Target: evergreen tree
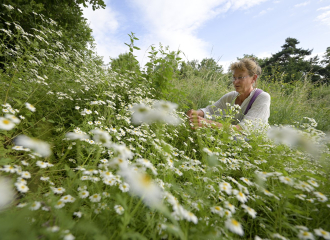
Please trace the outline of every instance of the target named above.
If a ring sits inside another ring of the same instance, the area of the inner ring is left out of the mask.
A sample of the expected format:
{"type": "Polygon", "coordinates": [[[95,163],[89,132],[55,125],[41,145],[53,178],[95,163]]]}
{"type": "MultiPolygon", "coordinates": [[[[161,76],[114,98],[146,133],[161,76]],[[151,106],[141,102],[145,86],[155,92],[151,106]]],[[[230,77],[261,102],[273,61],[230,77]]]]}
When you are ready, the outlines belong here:
{"type": "Polygon", "coordinates": [[[312,50],[308,49],[298,48],[299,41],[294,38],[287,38],[284,45],[280,47],[283,49],[279,52],[272,55],[272,56],[260,64],[264,72],[264,75],[271,75],[274,80],[279,80],[276,72],[281,72],[285,73],[281,77],[285,82],[289,82],[301,79],[308,75],[312,75],[312,80],[316,81],[320,80],[320,71],[322,67],[318,65],[318,58],[316,57],[306,60],[306,57],[312,55],[312,50]]]}

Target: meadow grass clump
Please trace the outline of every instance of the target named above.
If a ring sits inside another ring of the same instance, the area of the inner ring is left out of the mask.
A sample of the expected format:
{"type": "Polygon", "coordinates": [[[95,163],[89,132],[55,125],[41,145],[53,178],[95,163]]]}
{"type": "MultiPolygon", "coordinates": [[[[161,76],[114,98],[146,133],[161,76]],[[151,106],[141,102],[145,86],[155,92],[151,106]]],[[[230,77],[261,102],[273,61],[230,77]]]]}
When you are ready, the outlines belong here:
{"type": "MultiPolygon", "coordinates": [[[[196,100],[199,106],[207,103],[219,93],[210,83],[206,84],[199,78],[194,79],[196,86],[202,84],[204,99],[194,98],[201,91],[183,81],[177,87],[189,89],[187,97],[176,104],[166,101],[172,98],[169,92],[166,100],[155,99],[152,80],[137,72],[129,71],[119,74],[102,68],[96,56],[89,52],[75,50],[61,45],[61,37],[56,26],[45,20],[38,33],[44,40],[32,36],[20,37],[23,33],[19,31],[0,36],[15,38],[22,51],[4,61],[4,69],[0,74],[1,81],[0,156],[0,234],[2,239],[129,239],[285,239],[328,238],[330,229],[328,219],[330,214],[329,191],[329,150],[325,143],[325,133],[316,129],[317,124],[313,118],[306,118],[289,126],[277,126],[270,131],[266,128],[240,134],[231,127],[229,118],[219,120],[225,127],[221,129],[206,128],[192,130],[181,107],[196,100]],[[288,131],[291,137],[290,141],[285,137],[288,131]]],[[[223,93],[229,89],[225,75],[217,86],[223,93]]],[[[2,43],[0,50],[9,56],[13,49],[2,43]]]]}

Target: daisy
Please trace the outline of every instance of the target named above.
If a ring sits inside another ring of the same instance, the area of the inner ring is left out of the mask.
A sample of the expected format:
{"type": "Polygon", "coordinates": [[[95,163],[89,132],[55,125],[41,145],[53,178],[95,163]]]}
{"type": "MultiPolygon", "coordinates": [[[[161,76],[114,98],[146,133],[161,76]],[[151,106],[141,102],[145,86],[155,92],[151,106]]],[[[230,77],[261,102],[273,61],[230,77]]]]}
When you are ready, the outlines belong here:
{"type": "Polygon", "coordinates": [[[126,183],[122,183],[124,184],[120,184],[119,189],[123,192],[128,192],[129,190],[129,185],[126,183]]]}
{"type": "Polygon", "coordinates": [[[44,176],[40,177],[40,180],[43,181],[47,181],[51,178],[47,177],[42,177],[44,176]]]}
{"type": "Polygon", "coordinates": [[[311,240],[314,240],[314,238],[313,234],[307,231],[300,230],[298,236],[298,238],[304,240],[309,240],[307,239],[311,240]]]}
{"type": "Polygon", "coordinates": [[[6,114],[5,117],[6,118],[12,121],[13,123],[18,124],[22,121],[21,120],[15,116],[10,114],[6,114]]]}
{"type": "Polygon", "coordinates": [[[225,207],[231,211],[233,213],[235,213],[236,209],[235,211],[235,206],[230,203],[226,201],[225,202],[225,207]]]}
{"type": "Polygon", "coordinates": [[[263,193],[268,196],[274,196],[272,193],[265,189],[263,189],[263,193]]]}
{"type": "Polygon", "coordinates": [[[29,189],[25,184],[21,183],[15,183],[15,185],[18,191],[24,193],[26,193],[29,189]]]}
{"type": "Polygon", "coordinates": [[[257,212],[253,209],[244,204],[240,205],[242,206],[243,209],[244,207],[245,212],[246,212],[253,218],[255,218],[257,214],[257,212]]]}
{"type": "Polygon", "coordinates": [[[223,207],[218,206],[213,206],[215,207],[211,207],[211,212],[214,213],[221,215],[220,214],[223,209],[221,208],[223,207]]]}
{"type": "Polygon", "coordinates": [[[330,240],[330,233],[326,231],[321,228],[317,229],[314,229],[315,234],[318,236],[322,237],[327,240],[330,240]]]}
{"type": "Polygon", "coordinates": [[[146,204],[154,206],[161,204],[163,196],[163,192],[161,188],[154,182],[152,180],[149,175],[146,174],[138,171],[136,171],[131,167],[127,167],[127,168],[120,171],[119,173],[124,177],[126,181],[129,185],[130,189],[129,189],[132,193],[142,197],[146,204]]]}
{"type": "Polygon", "coordinates": [[[319,192],[314,192],[315,196],[317,197],[320,202],[326,202],[328,199],[323,193],[319,192]]]}
{"type": "Polygon", "coordinates": [[[36,108],[31,104],[26,102],[25,104],[27,109],[28,108],[30,111],[35,112],[36,110],[36,108]]]}
{"type": "Polygon", "coordinates": [[[26,204],[28,203],[20,203],[16,206],[19,208],[22,208],[28,205],[26,204]]]}
{"type": "Polygon", "coordinates": [[[66,137],[70,139],[71,140],[78,140],[89,139],[89,135],[86,134],[81,132],[81,133],[72,132],[68,132],[67,134],[66,132],[66,137]]]}
{"type": "Polygon", "coordinates": [[[309,179],[311,180],[306,181],[315,187],[319,187],[319,184],[315,181],[313,179],[309,179]]]}
{"type": "Polygon", "coordinates": [[[60,201],[57,201],[56,205],[54,207],[58,209],[62,208],[66,205],[65,204],[63,201],[59,200],[60,201]]]}
{"type": "Polygon", "coordinates": [[[31,178],[31,174],[30,173],[26,171],[22,171],[21,173],[21,177],[27,179],[31,178]]]}
{"type": "Polygon", "coordinates": [[[30,164],[24,160],[23,160],[21,161],[22,165],[27,166],[30,164]]]}
{"type": "Polygon", "coordinates": [[[17,183],[22,183],[26,185],[27,183],[27,181],[21,177],[17,178],[17,183]]]}
{"type": "Polygon", "coordinates": [[[151,109],[147,106],[143,104],[134,104],[132,108],[130,110],[133,112],[132,117],[132,123],[135,124],[140,124],[144,122],[148,123],[152,121],[151,120],[149,116],[151,111],[151,109]]]}
{"type": "Polygon", "coordinates": [[[280,176],[279,179],[281,182],[292,186],[294,183],[294,182],[291,178],[284,176],[280,176]]]}
{"type": "Polygon", "coordinates": [[[37,139],[31,138],[27,136],[23,135],[20,135],[14,139],[15,145],[17,145],[29,148],[33,150],[37,153],[41,155],[43,157],[47,157],[51,155],[51,151],[50,146],[49,144],[43,141],[37,139]]]}
{"type": "Polygon", "coordinates": [[[219,190],[222,191],[226,192],[228,195],[231,195],[232,189],[231,185],[227,182],[221,182],[219,185],[219,190]]]}
{"type": "Polygon", "coordinates": [[[75,200],[75,198],[70,195],[65,195],[67,196],[63,196],[60,200],[61,201],[65,202],[63,203],[70,202],[74,202],[75,200]]]}
{"type": "Polygon", "coordinates": [[[226,209],[224,209],[220,212],[220,216],[222,217],[226,216],[224,217],[229,218],[232,216],[232,212],[226,209]]]}
{"type": "Polygon", "coordinates": [[[242,227],[240,223],[234,219],[232,218],[228,218],[225,223],[225,225],[230,231],[239,235],[242,236],[244,235],[244,232],[242,227]]]}
{"type": "Polygon", "coordinates": [[[71,233],[67,233],[69,234],[64,235],[63,240],[74,240],[75,238],[71,233]]]}
{"type": "Polygon", "coordinates": [[[89,198],[91,202],[100,202],[101,198],[102,197],[98,194],[94,194],[89,197],[89,198]]]}
{"type": "Polygon", "coordinates": [[[239,178],[244,182],[250,186],[253,185],[253,182],[252,182],[248,179],[244,177],[239,178]]]}
{"type": "Polygon", "coordinates": [[[18,170],[16,168],[10,165],[4,165],[4,168],[2,170],[6,172],[13,173],[14,173],[18,170]]]}
{"type": "Polygon", "coordinates": [[[101,194],[106,198],[110,197],[110,193],[104,192],[101,194]]]}
{"type": "Polygon", "coordinates": [[[2,117],[0,117],[0,129],[6,130],[10,130],[14,128],[15,126],[15,124],[11,121],[9,119],[2,117]]]}
{"type": "Polygon", "coordinates": [[[61,194],[65,192],[65,189],[61,187],[57,188],[52,187],[51,189],[52,189],[55,194],[61,194]]]}
{"type": "Polygon", "coordinates": [[[111,137],[108,132],[107,132],[99,129],[95,129],[91,131],[94,134],[93,139],[96,141],[94,142],[100,143],[104,146],[109,148],[110,146],[111,148],[111,137]]]}
{"type": "Polygon", "coordinates": [[[192,222],[196,224],[198,223],[198,218],[192,213],[188,211],[185,213],[185,219],[190,222],[192,222]]]}
{"type": "Polygon", "coordinates": [[[31,205],[30,210],[38,210],[40,208],[41,204],[40,202],[36,201],[31,205]]]}
{"type": "Polygon", "coordinates": [[[114,208],[117,213],[117,214],[122,215],[124,211],[124,208],[120,205],[115,205],[114,208]]]}
{"type": "Polygon", "coordinates": [[[48,230],[52,232],[57,232],[61,229],[57,226],[51,226],[53,227],[49,227],[48,230]]]}
{"type": "Polygon", "coordinates": [[[295,188],[300,189],[305,191],[310,192],[315,189],[312,187],[312,186],[305,182],[300,181],[299,183],[295,185],[295,188]]]}
{"type": "Polygon", "coordinates": [[[248,200],[245,194],[240,191],[237,191],[236,188],[233,192],[233,196],[234,194],[238,200],[243,203],[247,202],[248,200]]]}
{"type": "Polygon", "coordinates": [[[74,211],[73,216],[78,216],[76,217],[80,218],[82,217],[82,213],[80,212],[75,212],[74,211]]]}
{"type": "Polygon", "coordinates": [[[89,196],[89,192],[87,191],[83,191],[79,192],[80,199],[81,198],[87,198],[89,196]]]}

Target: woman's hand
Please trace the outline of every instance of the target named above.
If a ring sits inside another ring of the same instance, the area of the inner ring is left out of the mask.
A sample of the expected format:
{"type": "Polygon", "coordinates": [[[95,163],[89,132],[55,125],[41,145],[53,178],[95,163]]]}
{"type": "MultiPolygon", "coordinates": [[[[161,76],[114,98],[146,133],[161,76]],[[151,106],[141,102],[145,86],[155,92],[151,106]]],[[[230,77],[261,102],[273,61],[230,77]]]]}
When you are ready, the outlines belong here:
{"type": "Polygon", "coordinates": [[[189,118],[193,117],[192,116],[192,115],[196,115],[202,117],[204,117],[204,112],[201,110],[197,110],[191,109],[186,113],[189,118]]]}

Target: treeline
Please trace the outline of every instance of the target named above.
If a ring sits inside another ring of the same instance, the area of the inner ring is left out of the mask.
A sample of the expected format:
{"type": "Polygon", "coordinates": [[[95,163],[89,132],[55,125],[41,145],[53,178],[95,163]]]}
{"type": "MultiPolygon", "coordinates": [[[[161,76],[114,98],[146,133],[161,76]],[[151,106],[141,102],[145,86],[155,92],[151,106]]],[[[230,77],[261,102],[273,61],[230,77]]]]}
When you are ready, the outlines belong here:
{"type": "MultiPolygon", "coordinates": [[[[268,79],[270,81],[281,81],[288,83],[303,79],[306,77],[310,78],[312,82],[319,83],[330,83],[330,47],[327,48],[325,53],[321,58],[318,56],[312,57],[312,51],[314,50],[299,48],[298,46],[300,42],[294,38],[287,38],[282,46],[280,51],[267,58],[259,58],[254,55],[243,54],[245,55],[242,57],[249,57],[254,59],[262,67],[264,79],[268,79]]],[[[162,63],[171,66],[177,77],[182,78],[188,77],[192,74],[196,76],[202,76],[207,79],[214,79],[218,76],[223,76],[226,69],[225,69],[213,58],[205,58],[201,61],[196,60],[188,61],[183,61],[179,56],[179,52],[168,51],[165,55],[163,51],[163,59],[162,63]]],[[[140,70],[139,64],[132,53],[127,53],[123,54],[120,54],[118,58],[111,59],[110,65],[113,70],[121,73],[127,70],[133,71],[140,70]]],[[[161,68],[160,62],[156,64],[155,71],[161,68]]]]}

